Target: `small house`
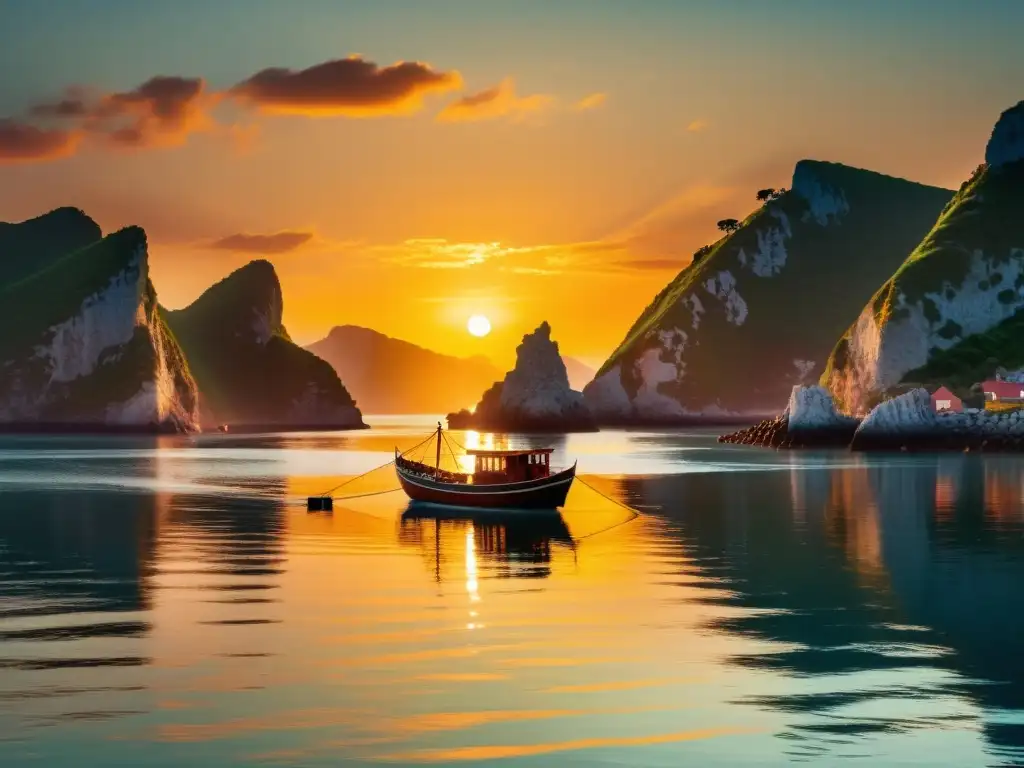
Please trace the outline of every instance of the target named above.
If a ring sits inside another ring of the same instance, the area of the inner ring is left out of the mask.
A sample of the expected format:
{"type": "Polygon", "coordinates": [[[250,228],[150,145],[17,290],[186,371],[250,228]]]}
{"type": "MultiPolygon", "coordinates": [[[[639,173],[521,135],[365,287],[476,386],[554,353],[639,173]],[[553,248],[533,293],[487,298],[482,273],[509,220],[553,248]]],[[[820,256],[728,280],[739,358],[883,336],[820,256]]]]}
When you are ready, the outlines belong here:
{"type": "Polygon", "coordinates": [[[986,401],[995,402],[1020,403],[1024,402],[1024,383],[1002,381],[998,380],[990,380],[982,383],[982,388],[984,395],[986,401]]]}
{"type": "Polygon", "coordinates": [[[932,393],[931,398],[932,405],[935,412],[963,412],[963,401],[955,395],[946,387],[942,386],[932,393]]]}

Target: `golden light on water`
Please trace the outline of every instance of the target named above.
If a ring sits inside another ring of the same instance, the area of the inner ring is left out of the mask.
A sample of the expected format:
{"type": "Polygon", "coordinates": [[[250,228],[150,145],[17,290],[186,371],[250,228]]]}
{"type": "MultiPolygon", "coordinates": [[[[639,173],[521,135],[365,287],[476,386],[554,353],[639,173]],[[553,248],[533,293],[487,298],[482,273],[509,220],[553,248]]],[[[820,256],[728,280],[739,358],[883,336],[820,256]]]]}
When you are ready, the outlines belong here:
{"type": "MultiPolygon", "coordinates": [[[[475,531],[474,526],[470,525],[466,533],[466,590],[470,598],[470,602],[478,602],[480,598],[479,594],[478,571],[475,543],[475,531]]],[[[472,629],[476,626],[474,623],[469,623],[466,628],[472,629]]]]}

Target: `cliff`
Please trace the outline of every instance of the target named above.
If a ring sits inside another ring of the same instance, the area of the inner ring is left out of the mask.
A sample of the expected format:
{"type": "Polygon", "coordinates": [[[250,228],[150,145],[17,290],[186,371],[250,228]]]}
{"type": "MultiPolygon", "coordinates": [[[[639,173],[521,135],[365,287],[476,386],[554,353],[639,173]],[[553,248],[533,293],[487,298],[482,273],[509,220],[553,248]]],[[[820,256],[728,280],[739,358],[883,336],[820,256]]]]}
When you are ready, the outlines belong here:
{"type": "Polygon", "coordinates": [[[259,259],[237,270],[207,290],[186,309],[164,312],[168,323],[182,345],[200,390],[204,424],[228,424],[234,427],[347,429],[365,427],[360,411],[329,363],[293,343],[282,323],[283,299],[277,276],[271,263],[259,259]]]}
{"type": "Polygon", "coordinates": [[[695,418],[730,418],[778,412],[794,386],[812,382],[819,377],[835,341],[883,281],[887,279],[929,229],[953,193],[947,191],[837,164],[805,160],[795,166],[792,189],[765,203],[684,270],[647,307],[583,393],[599,423],[636,422],[671,423],[695,418]]]}
{"type": "MultiPolygon", "coordinates": [[[[44,247],[39,250],[39,261],[49,261],[49,266],[31,276],[0,288],[0,325],[7,329],[0,342],[0,422],[8,428],[120,429],[154,431],[189,431],[198,428],[197,390],[179,346],[159,314],[156,293],[149,279],[147,242],[143,230],[132,226],[58,259],[44,247]]],[[[32,250],[22,231],[22,265],[32,262],[32,250]]]]}
{"type": "Polygon", "coordinates": [[[472,413],[465,411],[447,416],[451,428],[470,428],[503,431],[590,431],[596,428],[592,417],[580,393],[570,388],[565,365],[559,353],[557,343],[551,339],[551,328],[545,321],[532,333],[525,335],[516,352],[516,365],[504,378],[486,391],[472,413]]]}
{"type": "Polygon", "coordinates": [[[865,306],[835,346],[821,380],[844,410],[863,413],[887,395],[919,384],[931,388],[944,382],[964,397],[973,383],[992,375],[998,367],[1024,364],[1018,332],[1024,325],[1024,191],[1024,139],[1021,135],[1024,109],[1024,101],[1003,114],[994,128],[986,153],[987,161],[965,182],[929,232],[865,306]]]}

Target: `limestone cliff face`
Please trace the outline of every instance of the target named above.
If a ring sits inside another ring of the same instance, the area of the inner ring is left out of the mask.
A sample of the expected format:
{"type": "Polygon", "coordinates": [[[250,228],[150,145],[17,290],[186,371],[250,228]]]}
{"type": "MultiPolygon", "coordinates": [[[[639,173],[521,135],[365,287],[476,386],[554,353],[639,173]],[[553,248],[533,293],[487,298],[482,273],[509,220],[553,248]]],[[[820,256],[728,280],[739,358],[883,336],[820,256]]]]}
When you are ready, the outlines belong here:
{"type": "Polygon", "coordinates": [[[997,365],[1016,362],[1002,357],[1017,354],[985,339],[1024,309],[1024,145],[1020,132],[1024,107],[1020,105],[1004,113],[995,127],[986,154],[990,163],[980,166],[945,209],[929,233],[888,281],[878,290],[834,348],[821,383],[827,386],[842,409],[862,414],[896,387],[945,383],[968,385],[992,373],[997,365]]]}
{"type": "Polygon", "coordinates": [[[565,364],[559,354],[558,345],[551,338],[551,328],[545,321],[532,333],[525,335],[516,350],[517,358],[515,368],[485,393],[472,415],[465,412],[460,417],[454,414],[448,418],[451,426],[470,426],[507,431],[553,430],[564,431],[590,430],[594,428],[594,422],[581,393],[570,388],[565,364]]]}
{"type": "Polygon", "coordinates": [[[695,417],[720,417],[778,413],[795,385],[810,383],[819,376],[837,336],[931,226],[952,193],[946,191],[832,163],[801,161],[794,170],[792,189],[753,212],[734,233],[724,236],[705,257],[687,267],[653,300],[584,392],[587,404],[600,423],[635,422],[669,423],[695,417]]]}
{"type": "Polygon", "coordinates": [[[49,268],[0,291],[0,321],[8,330],[0,343],[0,422],[28,426],[59,425],[165,431],[191,431],[198,427],[197,390],[180,349],[159,315],[155,292],[149,279],[146,237],[142,230],[131,226],[52,264],[49,268]]]}
{"type": "Polygon", "coordinates": [[[360,411],[330,365],[316,355],[292,343],[282,323],[283,297],[276,273],[271,263],[259,260],[240,268],[206,291],[193,304],[183,310],[166,312],[167,322],[182,345],[198,383],[205,423],[244,426],[345,429],[365,427],[360,411]]]}

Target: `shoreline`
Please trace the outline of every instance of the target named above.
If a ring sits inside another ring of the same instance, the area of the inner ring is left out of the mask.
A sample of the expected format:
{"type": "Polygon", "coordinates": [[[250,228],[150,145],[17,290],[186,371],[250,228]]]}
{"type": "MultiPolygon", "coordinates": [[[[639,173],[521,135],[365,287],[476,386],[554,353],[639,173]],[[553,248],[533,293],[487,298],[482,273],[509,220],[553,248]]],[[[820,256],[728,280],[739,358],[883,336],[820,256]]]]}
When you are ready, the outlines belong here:
{"type": "Polygon", "coordinates": [[[368,424],[352,425],[260,424],[229,426],[229,430],[223,433],[215,427],[208,429],[191,431],[178,429],[172,425],[111,425],[92,423],[56,422],[13,422],[0,424],[0,435],[35,435],[39,434],[62,435],[129,435],[156,436],[179,435],[179,436],[249,434],[265,432],[315,432],[352,431],[370,429],[368,424]]]}

